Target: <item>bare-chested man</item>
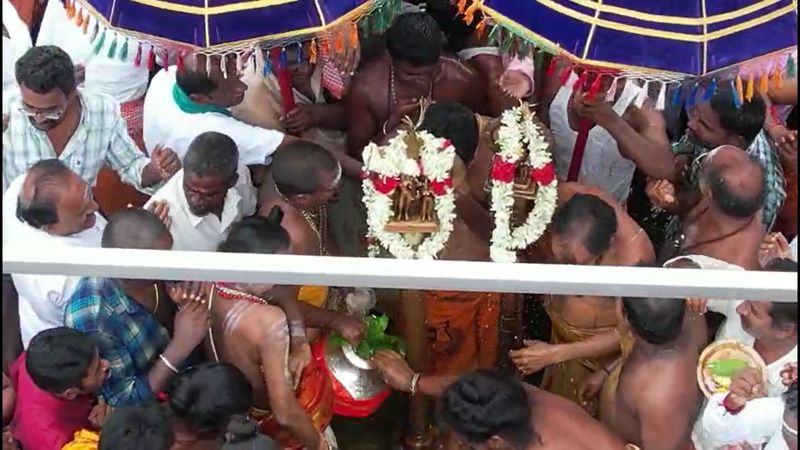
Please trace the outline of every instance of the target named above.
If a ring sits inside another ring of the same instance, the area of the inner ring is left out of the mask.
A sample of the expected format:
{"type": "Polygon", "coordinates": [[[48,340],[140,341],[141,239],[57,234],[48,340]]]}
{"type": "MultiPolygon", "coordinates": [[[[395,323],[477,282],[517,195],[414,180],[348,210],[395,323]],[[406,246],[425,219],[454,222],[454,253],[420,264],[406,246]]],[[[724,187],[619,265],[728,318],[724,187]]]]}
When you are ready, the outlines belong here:
{"type": "Polygon", "coordinates": [[[510,376],[491,371],[481,370],[461,377],[429,376],[415,374],[398,353],[380,352],[372,359],[389,385],[398,390],[411,393],[439,397],[442,424],[473,448],[499,450],[621,450],[626,448],[625,444],[577,406],[559,397],[523,383],[510,376]]]}
{"type": "MultiPolygon", "coordinates": [[[[577,402],[581,400],[578,394],[578,387],[582,379],[609,362],[619,351],[619,335],[614,331],[618,321],[614,299],[599,297],[575,296],[549,296],[545,301],[545,306],[552,323],[552,336],[550,344],[542,342],[525,342],[527,347],[510,353],[515,364],[524,374],[531,374],[547,367],[542,388],[577,402]]],[[[653,263],[655,259],[654,251],[647,235],[610,195],[598,189],[574,183],[559,184],[559,206],[553,218],[549,237],[543,241],[550,243],[548,262],[562,264],[618,266],[632,266],[642,263],[653,263]]],[[[597,413],[596,403],[587,402],[583,405],[591,414],[597,413]]]]}
{"type": "MultiPolygon", "coordinates": [[[[648,450],[684,450],[691,447],[691,431],[702,404],[703,397],[697,386],[696,375],[698,357],[707,340],[705,322],[699,314],[687,312],[683,299],[625,298],[618,303],[621,333],[632,338],[630,345],[624,344],[622,358],[596,372],[591,378],[605,380],[600,402],[600,414],[602,422],[627,442],[648,450]]],[[[594,393],[585,393],[584,398],[591,397],[594,393]]]]}
{"type": "MultiPolygon", "coordinates": [[[[700,201],[685,215],[681,231],[674,241],[666,243],[660,259],[665,260],[678,255],[699,254],[711,257],[752,270],[759,270],[758,252],[765,233],[762,217],[765,195],[764,173],[760,164],[743,150],[732,146],[726,145],[709,152],[702,162],[699,175],[699,187],[700,201]]],[[[670,189],[651,188],[650,197],[660,199],[661,204],[673,204],[680,200],[674,190],[670,189]]]]}
{"type": "MultiPolygon", "coordinates": [[[[286,370],[290,339],[295,339],[294,332],[290,335],[285,314],[279,308],[269,305],[265,299],[278,294],[273,284],[219,284],[213,285],[208,302],[213,324],[206,343],[206,350],[214,360],[233,364],[247,376],[253,387],[253,407],[249,415],[259,421],[260,431],[278,440],[284,448],[301,448],[314,449],[327,448],[326,440],[321,433],[325,433],[331,419],[333,394],[330,382],[325,371],[314,363],[307,367],[300,378],[292,381],[286,370]]],[[[218,250],[225,252],[271,254],[289,252],[290,242],[289,234],[280,225],[282,217],[278,209],[268,218],[252,217],[235,224],[218,250]]],[[[304,318],[308,326],[335,329],[353,343],[359,341],[364,331],[362,322],[349,316],[303,305],[304,318]]]]}
{"type": "Polygon", "coordinates": [[[360,161],[363,147],[373,140],[378,141],[397,127],[405,116],[416,112],[420,99],[426,98],[435,101],[454,101],[462,103],[474,111],[483,112],[486,100],[486,83],[478,73],[458,60],[442,56],[441,30],[434,18],[424,13],[407,13],[399,16],[387,32],[387,53],[365,65],[354,77],[346,101],[349,118],[347,145],[350,155],[360,161]]]}

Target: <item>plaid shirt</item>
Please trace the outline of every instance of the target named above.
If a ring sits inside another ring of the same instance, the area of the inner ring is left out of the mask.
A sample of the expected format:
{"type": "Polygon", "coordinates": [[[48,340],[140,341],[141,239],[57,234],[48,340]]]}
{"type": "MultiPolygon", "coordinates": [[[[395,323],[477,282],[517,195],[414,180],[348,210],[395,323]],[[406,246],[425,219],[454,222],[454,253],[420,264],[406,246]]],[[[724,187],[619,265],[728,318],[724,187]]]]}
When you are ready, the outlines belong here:
{"type": "Polygon", "coordinates": [[[148,381],[148,373],[171,340],[169,334],[151,313],[125,294],[117,282],[111,279],[85,278],[80,281],[67,305],[65,313],[65,326],[93,335],[98,345],[100,356],[110,362],[110,373],[102,389],[101,394],[108,404],[115,407],[139,403],[154,397],[148,381]]]}
{"type": "Polygon", "coordinates": [[[78,96],[82,106],[81,118],[78,126],[60,156],[56,155],[55,151],[46,133],[33,126],[27,115],[21,111],[21,96],[11,100],[8,129],[3,133],[3,187],[4,191],[14,179],[23,174],[35,163],[44,159],[58,158],[88,183],[93,186],[100,170],[105,162],[119,174],[123,181],[147,193],[154,192],[141,186],[142,172],[151,160],[140,151],[128,134],[126,124],[120,113],[120,105],[111,97],[104,94],[78,91],[78,96]]]}
{"type": "MultiPolygon", "coordinates": [[[[748,148],[747,153],[759,162],[763,169],[765,185],[765,197],[763,209],[763,222],[767,230],[771,229],[787,195],[785,188],[785,181],[778,154],[764,131],[762,131],[748,148]]],[[[673,152],[678,155],[689,155],[692,159],[688,172],[688,182],[697,190],[699,169],[702,165],[699,158],[711,150],[695,144],[685,134],[682,139],[673,145],[673,152]]]]}

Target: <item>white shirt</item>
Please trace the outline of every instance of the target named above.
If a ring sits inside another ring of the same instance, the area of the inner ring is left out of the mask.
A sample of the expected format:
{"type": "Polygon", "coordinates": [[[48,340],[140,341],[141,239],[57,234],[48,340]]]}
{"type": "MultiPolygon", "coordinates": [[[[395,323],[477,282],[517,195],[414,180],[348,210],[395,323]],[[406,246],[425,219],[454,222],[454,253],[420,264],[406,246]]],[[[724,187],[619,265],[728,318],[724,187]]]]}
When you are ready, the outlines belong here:
{"type": "Polygon", "coordinates": [[[743,410],[736,415],[728,413],[722,403],[728,393],[720,393],[712,396],[703,412],[701,419],[708,434],[714,437],[714,448],[729,444],[738,444],[744,442],[758,446],[768,442],[776,447],[766,447],[776,449],[787,448],[782,436],[782,425],[785,405],[781,398],[768,397],[755,399],[748,402],[743,410]],[[783,443],[783,448],[778,444],[783,443]]]}
{"type": "Polygon", "coordinates": [[[284,134],[275,130],[270,130],[250,125],[223,114],[211,112],[192,114],[182,111],[173,100],[173,89],[176,83],[175,66],[167,70],[162,70],[153,79],[145,99],[144,110],[144,139],[147,149],[152,152],[158,144],[170,148],[180,157],[184,157],[192,140],[201,133],[212,131],[225,134],[233,139],[237,145],[241,163],[245,165],[268,164],[272,155],[284,138],[284,134]]]}
{"type": "MultiPolygon", "coordinates": [[[[137,44],[135,40],[129,40],[126,60],[120,60],[119,55],[125,39],[107,30],[103,48],[96,54],[94,53],[95,43],[90,42],[91,32],[95,22],[91,19],[88,32],[84,34],[82,28],[77,26],[75,22],[67,17],[65,8],[61,0],[48,0],[35,45],[55,45],[63,49],[71,58],[74,64],[85,66],[85,81],[84,88],[89,91],[103,93],[114,97],[118,102],[123,103],[142,98],[147,90],[149,75],[146,63],[137,68],[133,62],[137,51],[137,44]],[[116,36],[116,53],[113,58],[108,58],[108,51],[116,36]]],[[[147,48],[142,58],[145,62],[147,48]]]]}
{"type": "Polygon", "coordinates": [[[797,237],[796,237],[791,241],[790,246],[790,255],[792,260],[797,261],[798,259],[798,248],[797,237]]]}
{"type": "MultiPolygon", "coordinates": [[[[82,276],[11,274],[18,296],[20,328],[23,347],[27,348],[30,340],[39,332],[64,325],[64,313],[66,305],[82,276]]],[[[55,236],[30,226],[17,218],[15,213],[20,191],[27,175],[23,175],[14,180],[3,196],[3,241],[23,242],[28,250],[33,253],[39,252],[44,253],[55,247],[100,247],[103,231],[107,221],[96,213],[96,222],[91,228],[70,236],[55,236]]]]}
{"type": "Polygon", "coordinates": [[[157,201],[166,201],[169,206],[169,213],[172,223],[170,229],[173,239],[173,249],[184,251],[214,251],[227,235],[232,224],[244,217],[251,215],[255,212],[256,202],[255,190],[250,180],[248,168],[243,166],[239,168],[240,176],[236,186],[228,190],[224,202],[221,218],[212,213],[202,217],[194,215],[189,208],[183,185],[184,169],[177,172],[148,202],[145,207],[157,201]]]}
{"type": "Polygon", "coordinates": [[[2,17],[3,23],[8,33],[9,37],[2,37],[3,87],[3,106],[2,113],[5,115],[9,113],[9,105],[12,97],[16,96],[18,92],[18,86],[16,81],[15,66],[16,62],[32,45],[29,29],[25,23],[21,20],[17,11],[9,0],[3,0],[2,11],[2,17]]]}

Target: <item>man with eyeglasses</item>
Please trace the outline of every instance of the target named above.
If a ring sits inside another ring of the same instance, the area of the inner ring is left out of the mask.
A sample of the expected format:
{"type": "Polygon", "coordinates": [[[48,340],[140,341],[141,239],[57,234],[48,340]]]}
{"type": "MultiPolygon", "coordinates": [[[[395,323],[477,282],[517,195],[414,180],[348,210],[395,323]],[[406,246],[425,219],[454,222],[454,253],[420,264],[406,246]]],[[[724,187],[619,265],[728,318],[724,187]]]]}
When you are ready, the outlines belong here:
{"type": "Polygon", "coordinates": [[[118,173],[123,181],[144,192],[169,178],[180,169],[180,161],[172,150],[160,148],[154,150],[149,158],[142,154],[128,134],[125,122],[121,117],[119,104],[107,95],[77,89],[73,63],[64,51],[55,46],[41,46],[30,49],[16,64],[16,75],[21,95],[11,103],[9,122],[3,134],[3,191],[7,188],[10,182],[23,173],[31,166],[42,159],[57,158],[92,186],[105,162],[118,173]]]}

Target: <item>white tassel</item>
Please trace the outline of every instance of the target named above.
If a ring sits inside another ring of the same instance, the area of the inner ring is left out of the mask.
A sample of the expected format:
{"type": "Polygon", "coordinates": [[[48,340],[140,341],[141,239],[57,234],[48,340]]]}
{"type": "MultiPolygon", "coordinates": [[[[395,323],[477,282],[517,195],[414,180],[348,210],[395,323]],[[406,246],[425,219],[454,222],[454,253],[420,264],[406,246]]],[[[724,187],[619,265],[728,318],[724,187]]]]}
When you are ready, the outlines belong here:
{"type": "Polygon", "coordinates": [[[650,81],[645,81],[636,99],[635,104],[636,108],[641,109],[648,97],[648,94],[650,81]]]}
{"type": "Polygon", "coordinates": [[[243,72],[243,60],[242,53],[240,52],[236,54],[236,66],[237,76],[240,76],[243,72]]]}
{"type": "Polygon", "coordinates": [[[614,78],[611,85],[606,94],[605,102],[613,103],[616,97],[617,86],[618,82],[618,78],[614,76],[614,78]]]}
{"type": "Polygon", "coordinates": [[[221,55],[220,56],[220,68],[224,79],[228,79],[227,68],[227,54],[223,54],[221,55]]]}
{"type": "Polygon", "coordinates": [[[666,97],[667,83],[662,81],[660,90],[657,98],[656,105],[656,110],[661,111],[665,110],[666,97]]]}
{"type": "Polygon", "coordinates": [[[211,67],[211,55],[206,54],[205,57],[205,64],[206,74],[210,79],[211,67]]]}

